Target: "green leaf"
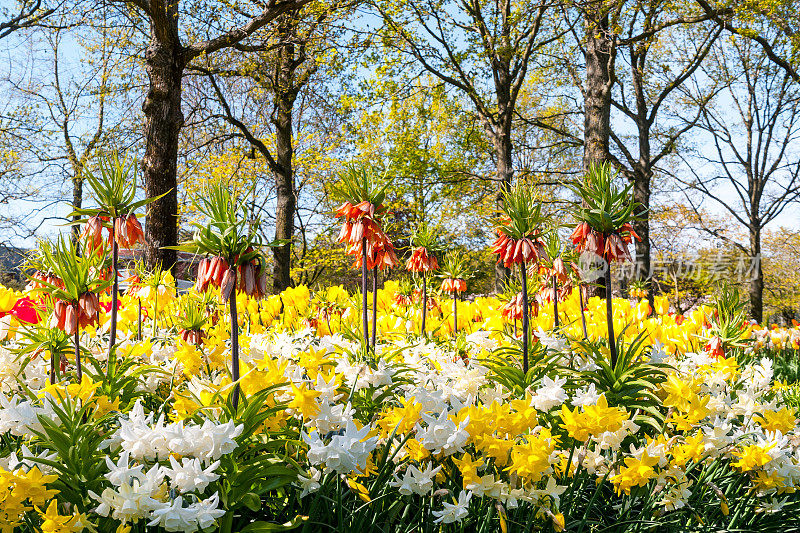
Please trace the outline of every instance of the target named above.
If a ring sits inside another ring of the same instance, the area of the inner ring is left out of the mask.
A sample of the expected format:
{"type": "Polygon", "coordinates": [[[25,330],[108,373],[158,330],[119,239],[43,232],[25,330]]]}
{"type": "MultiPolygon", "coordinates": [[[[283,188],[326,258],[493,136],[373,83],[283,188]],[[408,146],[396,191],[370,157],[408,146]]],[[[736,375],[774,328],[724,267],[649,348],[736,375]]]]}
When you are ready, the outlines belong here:
{"type": "Polygon", "coordinates": [[[249,524],[240,530],[240,533],[254,533],[269,532],[286,531],[295,529],[310,519],[308,516],[298,515],[292,520],[283,524],[277,524],[264,521],[259,521],[249,524]]]}
{"type": "Polygon", "coordinates": [[[248,508],[254,512],[258,512],[261,507],[261,502],[260,497],[256,494],[252,492],[248,492],[240,497],[240,502],[248,508]]]}

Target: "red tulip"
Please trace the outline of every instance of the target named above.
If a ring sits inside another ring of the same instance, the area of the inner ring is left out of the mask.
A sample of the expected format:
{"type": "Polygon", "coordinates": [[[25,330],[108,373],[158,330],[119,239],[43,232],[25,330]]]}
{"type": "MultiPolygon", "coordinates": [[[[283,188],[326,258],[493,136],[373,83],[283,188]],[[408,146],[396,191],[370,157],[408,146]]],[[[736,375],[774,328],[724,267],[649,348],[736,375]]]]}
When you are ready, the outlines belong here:
{"type": "Polygon", "coordinates": [[[29,297],[21,297],[15,304],[10,313],[17,318],[17,320],[23,323],[38,324],[40,317],[37,308],[29,297]]]}

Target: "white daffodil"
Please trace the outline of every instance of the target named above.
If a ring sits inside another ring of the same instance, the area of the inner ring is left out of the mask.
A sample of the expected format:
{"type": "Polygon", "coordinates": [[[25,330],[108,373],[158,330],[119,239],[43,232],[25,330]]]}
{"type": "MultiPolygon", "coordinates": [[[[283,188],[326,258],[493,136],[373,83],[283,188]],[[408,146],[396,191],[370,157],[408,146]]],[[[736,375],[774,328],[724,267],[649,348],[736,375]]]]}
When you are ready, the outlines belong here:
{"type": "Polygon", "coordinates": [[[432,511],[435,518],[434,522],[437,523],[447,524],[459,522],[468,516],[468,510],[470,501],[472,497],[472,493],[468,491],[462,491],[459,495],[455,503],[444,502],[442,511],[432,511]]]}

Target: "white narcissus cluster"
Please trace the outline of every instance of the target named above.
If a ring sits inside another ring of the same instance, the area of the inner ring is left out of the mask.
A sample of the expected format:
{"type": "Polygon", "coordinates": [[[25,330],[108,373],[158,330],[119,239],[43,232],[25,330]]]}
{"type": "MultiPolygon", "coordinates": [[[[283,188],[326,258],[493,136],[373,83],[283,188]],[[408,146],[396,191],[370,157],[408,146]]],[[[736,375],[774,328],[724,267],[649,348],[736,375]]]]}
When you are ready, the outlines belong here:
{"type": "Polygon", "coordinates": [[[421,422],[417,424],[416,431],[418,440],[422,443],[423,447],[435,454],[442,453],[445,457],[458,452],[463,452],[463,448],[469,438],[469,434],[465,429],[469,422],[469,417],[459,423],[454,422],[446,410],[437,417],[423,414],[421,422]]]}
{"type": "Polygon", "coordinates": [[[184,506],[183,496],[178,496],[169,504],[152,511],[152,520],[147,524],[151,526],[160,526],[170,532],[190,532],[207,530],[216,524],[217,520],[225,515],[225,511],[219,508],[219,495],[215,493],[210,497],[184,506]]]}
{"type": "Polygon", "coordinates": [[[0,393],[0,434],[9,434],[20,437],[33,437],[33,431],[41,431],[42,427],[39,416],[53,419],[55,415],[48,399],[38,404],[30,400],[22,399],[16,394],[9,396],[0,393]]]}
{"type": "Polygon", "coordinates": [[[170,480],[170,486],[182,493],[197,491],[203,492],[210,483],[217,480],[220,476],[214,472],[221,462],[216,461],[204,469],[200,459],[183,457],[179,463],[172,454],[169,458],[171,467],[164,469],[164,472],[170,480]]]}
{"type": "Polygon", "coordinates": [[[389,485],[398,489],[399,493],[405,495],[415,494],[420,495],[425,495],[431,493],[435,487],[434,477],[441,471],[441,465],[434,468],[432,464],[428,464],[426,468],[422,470],[413,465],[409,465],[403,474],[402,478],[395,472],[394,479],[389,485]]]}
{"type": "Polygon", "coordinates": [[[194,424],[184,425],[183,422],[165,423],[163,414],[154,424],[152,412],[145,416],[141,403],[137,401],[130,412],[127,420],[121,420],[119,429],[112,439],[113,444],[117,444],[134,458],[141,460],[165,460],[172,454],[197,457],[206,463],[212,462],[233,451],[237,445],[235,438],[239,436],[243,429],[242,425],[236,425],[231,421],[219,425],[207,419],[201,426],[194,424]]]}
{"type": "Polygon", "coordinates": [[[320,481],[322,472],[318,469],[312,466],[306,474],[300,474],[295,485],[301,489],[299,497],[301,499],[312,493],[318,491],[321,487],[320,481]]]}
{"type": "Polygon", "coordinates": [[[467,491],[460,492],[457,500],[452,503],[444,501],[442,511],[432,511],[435,518],[434,522],[437,523],[447,524],[459,522],[469,515],[469,505],[473,495],[471,492],[467,491]]]}
{"type": "Polygon", "coordinates": [[[22,444],[20,448],[19,452],[12,452],[8,457],[0,458],[0,468],[10,472],[20,469],[26,472],[35,466],[44,474],[50,474],[54,468],[47,463],[58,461],[58,454],[45,451],[36,454],[29,449],[27,445],[22,444]]]}
{"type": "Polygon", "coordinates": [[[363,472],[366,468],[368,458],[377,445],[377,437],[368,437],[371,429],[370,424],[358,429],[353,421],[349,420],[341,434],[334,434],[326,444],[319,433],[315,430],[308,434],[302,433],[303,439],[309,447],[307,454],[308,461],[315,466],[324,465],[325,471],[334,471],[340,474],[347,474],[359,471],[363,472]]]}
{"type": "Polygon", "coordinates": [[[540,386],[534,393],[531,402],[531,406],[542,412],[548,412],[553,408],[562,405],[568,398],[567,394],[563,387],[566,383],[566,378],[557,378],[553,379],[545,375],[540,386]]]}
{"type": "Polygon", "coordinates": [[[214,471],[220,465],[218,460],[204,468],[198,458],[185,457],[179,462],[171,455],[169,468],[156,463],[148,468],[144,463],[131,462],[132,454],[127,449],[120,454],[116,463],[107,457],[106,464],[109,470],[105,477],[111,485],[98,494],[89,490],[89,496],[98,504],[94,512],[101,516],[113,518],[123,523],[133,523],[144,519],[151,526],[159,525],[169,531],[192,532],[209,528],[226,512],[219,508],[219,498],[217,493],[204,499],[197,494],[188,497],[194,503],[184,502],[184,496],[189,493],[203,493],[209,484],[220,478],[214,471]],[[170,491],[180,494],[173,499],[167,498],[170,491]]]}
{"type": "Polygon", "coordinates": [[[4,347],[0,347],[0,393],[7,394],[17,389],[17,382],[16,377],[20,371],[20,362],[16,355],[4,347]]]}
{"type": "Polygon", "coordinates": [[[319,403],[319,413],[305,424],[310,427],[314,427],[319,433],[324,434],[339,430],[351,420],[355,414],[355,410],[350,404],[332,403],[325,399],[319,403]]]}

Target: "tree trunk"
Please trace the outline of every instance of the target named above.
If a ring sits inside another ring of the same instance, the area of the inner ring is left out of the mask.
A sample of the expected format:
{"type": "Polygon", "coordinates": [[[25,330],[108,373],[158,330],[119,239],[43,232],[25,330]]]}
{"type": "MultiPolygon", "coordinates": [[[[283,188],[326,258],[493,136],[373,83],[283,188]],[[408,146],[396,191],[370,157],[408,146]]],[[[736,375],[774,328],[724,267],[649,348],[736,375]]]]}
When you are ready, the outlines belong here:
{"type": "MultiPolygon", "coordinates": [[[[610,154],[609,148],[610,132],[612,43],[609,37],[607,13],[591,11],[586,13],[584,18],[586,41],[585,50],[586,78],[583,92],[584,102],[584,143],[583,167],[586,172],[594,164],[600,164],[609,160],[610,154]]],[[[590,294],[599,297],[605,297],[605,278],[601,277],[597,280],[598,284],[590,289],[590,294]]]]}
{"type": "MultiPolygon", "coordinates": [[[[496,161],[497,183],[496,206],[498,214],[502,212],[504,205],[504,195],[511,187],[513,176],[513,163],[511,133],[511,121],[507,120],[507,125],[503,127],[501,133],[494,135],[494,146],[496,161]]],[[[499,293],[503,292],[511,274],[510,269],[503,266],[502,262],[499,261],[495,263],[495,291],[499,293]]]]}
{"type": "Polygon", "coordinates": [[[297,93],[295,78],[297,64],[295,60],[295,46],[292,38],[293,28],[291,15],[283,18],[278,30],[282,44],[277,55],[273,85],[274,91],[274,108],[272,122],[275,127],[276,139],[275,163],[277,167],[274,171],[277,198],[275,236],[275,240],[288,240],[287,244],[273,248],[274,263],[273,276],[273,290],[276,294],[291,286],[291,276],[292,242],[296,209],[296,201],[294,189],[293,160],[293,127],[292,122],[293,106],[297,93]]]}
{"type": "Polygon", "coordinates": [[[585,17],[585,26],[586,42],[585,51],[586,75],[584,91],[584,147],[583,166],[586,171],[591,164],[606,162],[609,158],[611,91],[611,59],[612,43],[609,38],[607,14],[587,13],[585,17]]]}
{"type": "MultiPolygon", "coordinates": [[[[294,98],[281,94],[277,114],[274,122],[276,129],[276,162],[279,168],[274,172],[277,195],[275,239],[292,241],[294,229],[294,221],[296,206],[292,161],[293,153],[292,108],[294,98]]],[[[273,280],[273,289],[275,293],[281,292],[291,285],[290,269],[292,244],[288,242],[287,244],[273,248],[274,261],[273,280]]]]}
{"type": "Polygon", "coordinates": [[[764,279],[761,261],[761,241],[760,228],[751,228],[750,233],[751,264],[748,270],[750,275],[749,292],[751,318],[760,324],[763,319],[763,299],[764,279]]]}
{"type": "MultiPolygon", "coordinates": [[[[83,189],[83,179],[80,174],[76,174],[72,179],[73,191],[73,196],[72,205],[74,209],[79,209],[82,207],[83,189]]],[[[83,217],[77,214],[73,216],[72,235],[73,240],[77,243],[81,232],[81,228],[77,222],[83,217]]]]}
{"type": "Polygon", "coordinates": [[[641,205],[633,212],[637,216],[632,225],[642,241],[634,240],[635,249],[636,253],[634,279],[648,281],[647,297],[651,308],[654,304],[651,277],[651,249],[649,235],[649,203],[651,190],[649,174],[634,171],[634,185],[633,189],[634,201],[641,205]]]}
{"type": "Polygon", "coordinates": [[[642,241],[634,240],[636,255],[634,274],[633,279],[645,281],[647,285],[647,299],[652,310],[654,303],[654,296],[651,280],[651,249],[649,235],[649,203],[651,191],[652,163],[649,111],[644,85],[646,73],[645,64],[647,53],[647,47],[630,46],[631,64],[631,81],[635,95],[636,107],[636,120],[638,135],[639,158],[636,162],[631,161],[632,171],[628,177],[633,180],[633,194],[634,200],[638,205],[634,211],[634,219],[632,223],[634,230],[640,237],[642,241]]]}
{"type": "Polygon", "coordinates": [[[143,107],[145,118],[144,130],[145,142],[145,151],[142,163],[146,197],[165,196],[147,206],[145,234],[145,249],[147,266],[152,269],[159,264],[168,269],[174,269],[176,261],[176,251],[163,248],[176,245],[178,238],[178,224],[177,163],[179,134],[184,122],[181,106],[181,86],[184,64],[178,33],[177,14],[169,20],[170,28],[156,28],[156,22],[151,29],[151,40],[146,53],[146,68],[149,78],[149,88],[143,107]],[[166,34],[173,38],[167,40],[166,34]]]}

